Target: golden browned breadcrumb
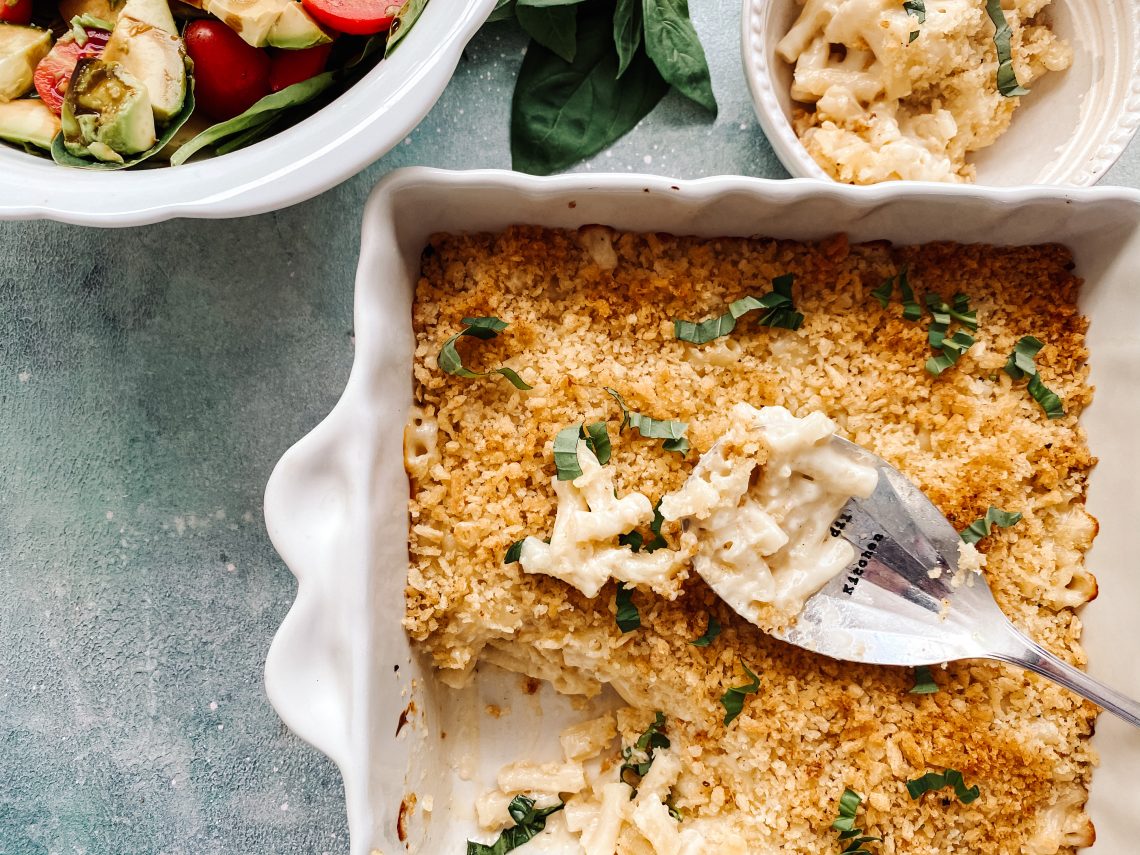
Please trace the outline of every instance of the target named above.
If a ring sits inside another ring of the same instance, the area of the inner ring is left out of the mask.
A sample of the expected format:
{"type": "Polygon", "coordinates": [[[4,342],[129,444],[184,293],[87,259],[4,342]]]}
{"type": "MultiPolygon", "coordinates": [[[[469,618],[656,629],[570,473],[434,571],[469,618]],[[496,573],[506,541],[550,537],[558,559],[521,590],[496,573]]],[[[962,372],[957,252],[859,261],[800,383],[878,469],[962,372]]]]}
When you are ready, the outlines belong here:
{"type": "Polygon", "coordinates": [[[858,820],[884,853],[1067,853],[1092,841],[1092,827],[1081,809],[1095,756],[1088,743],[1096,708],[1042,679],[995,663],[965,662],[934,670],[939,693],[910,696],[911,671],[838,662],[783,644],[736,617],[694,574],[673,602],[638,590],[642,629],[624,635],[615,624],[613,586],[591,601],[561,582],[502,563],[509,544],[527,535],[547,536],[555,516],[551,443],[558,429],[575,422],[610,419],[617,491],[640,490],[653,500],[680,486],[697,458],[724,429],[731,404],[783,405],[800,417],[818,409],[837,422],[848,437],[884,456],[917,483],[960,529],[994,506],[1023,513],[1023,521],[984,540],[986,575],[1001,606],[1017,625],[1068,662],[1084,664],[1076,606],[1095,594],[1095,583],[1081,564],[1096,527],[1082,507],[1092,459],[1076,417],[1089,402],[1084,335],[1070,253],[1064,247],[850,244],[841,236],[815,243],[754,239],[703,239],[616,233],[596,226],[575,232],[516,227],[497,235],[435,236],[425,254],[414,306],[416,418],[438,425],[438,440],[419,445],[412,473],[411,532],[406,628],[449,681],[461,680],[479,658],[551,681],[563,691],[591,693],[607,682],[634,708],[622,719],[626,745],[662,709],[685,768],[674,801],[690,817],[722,817],[757,852],[838,852],[831,824],[845,785],[865,796],[858,820]],[[918,323],[903,319],[897,297],[884,310],[869,292],[905,265],[920,302],[925,292],[968,294],[980,320],[976,346],[938,379],[926,374],[928,316],[918,323]],[[795,273],[795,302],[806,318],[798,331],[759,327],[747,316],[731,335],[700,347],[674,339],[673,318],[699,320],[722,312],[731,300],[768,292],[772,276],[795,273]],[[535,388],[519,392],[499,375],[467,380],[439,371],[435,357],[466,316],[496,315],[511,324],[496,340],[459,342],[466,366],[480,371],[508,363],[535,388]],[[638,412],[687,421],[694,451],[684,458],[628,430],[616,435],[619,412],[602,386],[615,387],[638,412]],[[1037,359],[1043,381],[1063,398],[1067,416],[1050,422],[1025,389],[1001,370],[1015,342],[1026,334],[1047,342],[1037,359]],[[934,795],[911,801],[904,782],[945,766],[960,770],[983,794],[970,806],[934,795]],[[726,728],[719,699],[728,687],[746,683],[740,659],[760,676],[760,689],[726,728]],[[706,630],[708,614],[717,616],[725,631],[706,649],[689,644],[706,630]]]}

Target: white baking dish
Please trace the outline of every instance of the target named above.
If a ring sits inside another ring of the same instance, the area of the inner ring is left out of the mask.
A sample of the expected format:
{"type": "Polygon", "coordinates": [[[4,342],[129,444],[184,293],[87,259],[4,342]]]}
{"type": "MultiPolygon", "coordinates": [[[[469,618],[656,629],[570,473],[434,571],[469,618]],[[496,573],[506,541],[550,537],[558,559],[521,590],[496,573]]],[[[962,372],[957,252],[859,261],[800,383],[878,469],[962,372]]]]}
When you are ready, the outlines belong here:
{"type": "MultiPolygon", "coordinates": [[[[1089,340],[1095,400],[1082,419],[1100,463],[1092,479],[1088,505],[1102,527],[1088,562],[1100,581],[1101,596],[1084,613],[1091,673],[1134,695],[1140,695],[1140,642],[1133,631],[1140,594],[1140,575],[1134,571],[1133,511],[1140,506],[1140,480],[1136,476],[1135,426],[1140,423],[1140,287],[1140,193],[1125,190],[995,189],[893,185],[858,189],[823,182],[717,178],[692,181],[629,175],[577,175],[542,179],[495,171],[453,173],[419,168],[394,172],[375,189],[366,208],[356,294],[356,359],[344,395],[329,417],[281,458],[265,492],[266,523],[273,542],[299,581],[298,598],[274,640],[267,663],[268,696],[288,726],[338,763],[344,777],[353,855],[463,852],[462,840],[474,831],[470,818],[472,783],[458,784],[456,769],[487,770],[513,759],[557,750],[557,721],[569,708],[558,700],[524,697],[513,680],[492,681],[464,695],[442,687],[417,661],[401,628],[407,555],[407,483],[403,466],[402,432],[411,398],[411,301],[421,250],[431,232],[498,230],[518,222],[565,228],[600,222],[621,229],[703,235],[756,235],[809,239],[844,231],[855,241],[883,238],[906,244],[937,240],[1008,243],[1062,242],[1074,249],[1079,272],[1087,281],[1081,308],[1092,319],[1089,340]],[[513,715],[498,721],[485,716],[477,694],[512,696],[513,715]],[[418,803],[404,802],[406,845],[396,838],[401,802],[411,792],[418,803]],[[398,721],[412,700],[408,725],[397,733],[398,721]]],[[[1104,715],[1095,738],[1104,760],[1095,776],[1089,809],[1097,829],[1096,855],[1135,852],[1135,818],[1140,809],[1140,732],[1104,715]]]]}

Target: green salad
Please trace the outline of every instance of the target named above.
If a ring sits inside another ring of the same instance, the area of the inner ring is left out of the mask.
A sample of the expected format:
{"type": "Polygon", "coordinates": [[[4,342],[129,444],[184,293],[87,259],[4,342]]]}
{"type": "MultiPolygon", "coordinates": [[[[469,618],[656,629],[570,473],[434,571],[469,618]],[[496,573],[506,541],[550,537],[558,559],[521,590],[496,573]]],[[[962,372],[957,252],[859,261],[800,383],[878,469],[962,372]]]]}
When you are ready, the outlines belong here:
{"type": "Polygon", "coordinates": [[[112,171],[145,165],[180,165],[192,157],[218,156],[245,147],[310,115],[349,88],[390,53],[422,13],[426,0],[0,0],[0,142],[70,167],[112,171]]]}

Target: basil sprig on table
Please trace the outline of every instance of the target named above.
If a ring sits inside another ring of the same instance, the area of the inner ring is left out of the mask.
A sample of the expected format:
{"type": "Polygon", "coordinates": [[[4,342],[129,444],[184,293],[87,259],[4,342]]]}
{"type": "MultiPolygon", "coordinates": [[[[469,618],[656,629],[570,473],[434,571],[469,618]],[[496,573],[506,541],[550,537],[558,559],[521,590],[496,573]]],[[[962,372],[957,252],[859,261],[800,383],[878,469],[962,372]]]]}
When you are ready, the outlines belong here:
{"type": "Polygon", "coordinates": [[[496,317],[466,317],[461,320],[465,328],[449,338],[442,347],[438,355],[437,362],[440,369],[454,376],[473,378],[488,376],[495,372],[505,377],[519,390],[528,391],[533,388],[524,382],[515,371],[506,367],[501,367],[485,372],[474,372],[464,366],[455,346],[460,337],[471,337],[486,340],[497,337],[509,324],[496,317]]]}
{"type": "Polygon", "coordinates": [[[750,682],[741,686],[729,688],[721,698],[720,701],[725,710],[725,714],[723,722],[726,726],[739,716],[742,711],[745,698],[749,694],[758,693],[760,684],[758,676],[750,669],[744,661],[740,659],[740,665],[750,678],[750,682]]]}
{"type": "Polygon", "coordinates": [[[995,27],[994,42],[999,63],[997,71],[997,87],[1000,94],[1006,97],[1026,95],[1029,91],[1019,85],[1012,63],[1012,53],[1011,44],[1012,30],[1005,17],[1000,0],[987,0],[986,7],[987,13],[995,27]]]}
{"type": "Polygon", "coordinates": [[[1032,336],[1025,336],[1017,342],[1003,369],[1013,380],[1019,380],[1029,376],[1028,391],[1041,407],[1049,420],[1064,417],[1065,411],[1060,397],[1045,386],[1041,380],[1035,364],[1035,357],[1045,344],[1032,336]]]}
{"type": "Polygon", "coordinates": [[[831,828],[839,833],[838,841],[846,843],[841,855],[872,855],[864,846],[867,842],[881,842],[881,838],[863,835],[862,829],[855,827],[855,820],[858,808],[862,800],[862,795],[846,787],[840,801],[837,819],[832,823],[831,828]]]}
{"type": "Polygon", "coordinates": [[[627,133],[656,106],[671,86],[715,115],[717,108],[705,54],[690,18],[686,0],[501,0],[488,21],[515,19],[532,38],[516,82],[511,113],[511,149],[514,169],[535,174],[549,174],[599,152],[627,133]]]}
{"type": "Polygon", "coordinates": [[[907,789],[911,799],[917,799],[927,793],[949,787],[953,788],[956,798],[963,804],[969,804],[978,798],[980,794],[980,788],[976,785],[966,788],[962,773],[954,769],[946,768],[943,773],[929,772],[917,779],[907,781],[907,789]]]}
{"type": "Polygon", "coordinates": [[[792,294],[794,274],[785,274],[772,279],[772,291],[760,298],[748,296],[732,302],[726,313],[698,322],[674,319],[674,334],[677,339],[696,344],[703,344],[731,333],[740,317],[754,310],[767,310],[757,321],[758,325],[795,330],[802,326],[804,315],[794,309],[792,294]]]}
{"type": "Polygon", "coordinates": [[[497,840],[491,845],[467,841],[466,855],[503,855],[522,846],[545,829],[547,817],[563,809],[564,804],[560,802],[547,808],[535,809],[535,800],[523,795],[518,795],[513,798],[508,807],[508,812],[516,824],[503,830],[497,840]]]}
{"type": "Polygon", "coordinates": [[[1006,528],[1014,525],[1022,519],[1022,514],[1018,512],[1008,512],[990,505],[984,517],[976,520],[960,533],[961,539],[967,543],[974,544],[990,534],[993,526],[1006,528]]]}

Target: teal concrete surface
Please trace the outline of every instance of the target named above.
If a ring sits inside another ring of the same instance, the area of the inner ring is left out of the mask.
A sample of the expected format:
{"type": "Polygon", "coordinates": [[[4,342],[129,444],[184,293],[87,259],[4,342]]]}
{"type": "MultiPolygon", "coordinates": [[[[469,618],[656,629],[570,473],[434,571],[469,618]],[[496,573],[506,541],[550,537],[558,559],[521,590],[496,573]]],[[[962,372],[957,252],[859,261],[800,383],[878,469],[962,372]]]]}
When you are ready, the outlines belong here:
{"type": "MultiPolygon", "coordinates": [[[[286,731],[266,701],[261,673],[268,643],[294,597],[294,580],[272,549],[262,525],[261,493],[275,460],[333,406],[346,380],[353,355],[352,292],[362,203],[377,180],[394,167],[417,164],[456,168],[510,167],[507,133],[510,93],[525,41],[511,25],[498,24],[477,36],[443,98],[423,124],[378,164],[324,196],[281,212],[237,221],[182,221],[126,231],[102,231],[44,223],[0,224],[0,855],[316,855],[348,852],[341,780],[333,764],[286,731]]],[[[623,141],[579,168],[695,177],[726,173],[785,177],[757,125],[740,68],[737,0],[693,0],[694,15],[709,52],[721,114],[714,122],[674,95],[623,141]]],[[[1140,186],[1140,149],[1132,148],[1106,182],[1140,186]]]]}

